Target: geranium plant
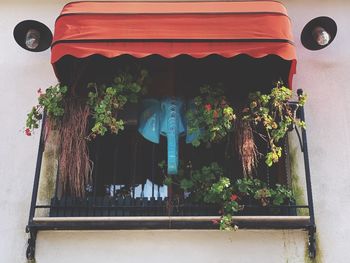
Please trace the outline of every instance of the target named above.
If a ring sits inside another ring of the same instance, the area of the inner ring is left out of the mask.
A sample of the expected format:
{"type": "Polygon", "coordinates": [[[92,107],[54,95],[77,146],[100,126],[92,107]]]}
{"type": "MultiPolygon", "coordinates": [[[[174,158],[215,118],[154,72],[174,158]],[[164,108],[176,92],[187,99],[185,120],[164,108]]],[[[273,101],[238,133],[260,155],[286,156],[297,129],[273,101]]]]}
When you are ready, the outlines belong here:
{"type": "Polygon", "coordinates": [[[232,131],[235,115],[232,107],[229,105],[222,89],[212,87],[207,85],[200,88],[200,96],[194,97],[194,108],[188,110],[186,114],[189,134],[195,133],[199,135],[192,143],[195,146],[199,146],[202,142],[206,143],[211,142],[218,142],[222,140],[232,131]]]}
{"type": "Polygon", "coordinates": [[[190,162],[185,165],[182,161],[179,175],[175,176],[168,176],[166,173],[166,163],[162,161],[159,165],[164,174],[165,178],[164,183],[167,185],[176,185],[186,193],[188,198],[196,202],[201,202],[219,205],[221,217],[220,220],[213,222],[219,224],[220,230],[233,230],[237,228],[233,223],[233,216],[238,212],[243,210],[248,201],[254,201],[262,207],[266,207],[270,205],[278,205],[291,203],[294,199],[291,190],[284,186],[277,184],[273,187],[268,187],[265,183],[258,179],[251,179],[243,178],[234,182],[226,176],[223,168],[218,164],[214,162],[204,166],[199,169],[193,169],[190,162]]]}
{"type": "Polygon", "coordinates": [[[146,88],[144,84],[146,78],[149,73],[145,70],[141,70],[136,73],[132,74],[130,72],[126,71],[121,72],[116,75],[112,83],[108,85],[103,84],[99,85],[96,83],[90,83],[87,87],[93,90],[88,93],[88,104],[91,108],[91,112],[94,121],[89,138],[93,138],[97,135],[103,135],[108,131],[114,134],[118,134],[119,131],[124,129],[124,121],[118,117],[118,112],[120,112],[128,102],[133,103],[137,103],[140,96],[146,94],[146,88]]]}
{"type": "Polygon", "coordinates": [[[56,119],[62,117],[64,113],[63,102],[65,94],[67,93],[68,87],[60,84],[56,84],[58,85],[48,87],[45,92],[42,92],[40,88],[37,92],[38,94],[38,104],[32,108],[32,110],[27,114],[26,127],[25,131],[26,135],[30,136],[32,134],[33,130],[39,127],[39,122],[42,118],[44,110],[49,118],[56,119]]]}
{"type": "Polygon", "coordinates": [[[220,177],[217,182],[213,183],[207,191],[206,198],[204,198],[204,202],[219,204],[222,208],[221,210],[222,214],[219,224],[220,224],[220,229],[225,230],[231,230],[235,228],[233,224],[233,215],[239,211],[244,211],[247,200],[248,199],[257,201],[263,208],[271,204],[276,205],[280,205],[284,203],[291,203],[294,199],[291,190],[284,186],[277,184],[273,187],[269,187],[263,182],[257,179],[240,179],[233,183],[228,177],[220,177]],[[245,187],[242,187],[244,183],[245,187]]]}
{"type": "Polygon", "coordinates": [[[206,196],[207,191],[210,187],[216,180],[224,175],[224,169],[214,162],[197,170],[193,170],[191,162],[185,163],[182,161],[180,161],[179,173],[175,176],[171,176],[167,175],[166,171],[166,163],[167,162],[163,161],[158,164],[165,178],[164,183],[167,185],[176,185],[180,187],[185,192],[190,194],[189,198],[196,202],[202,202],[206,196]]]}

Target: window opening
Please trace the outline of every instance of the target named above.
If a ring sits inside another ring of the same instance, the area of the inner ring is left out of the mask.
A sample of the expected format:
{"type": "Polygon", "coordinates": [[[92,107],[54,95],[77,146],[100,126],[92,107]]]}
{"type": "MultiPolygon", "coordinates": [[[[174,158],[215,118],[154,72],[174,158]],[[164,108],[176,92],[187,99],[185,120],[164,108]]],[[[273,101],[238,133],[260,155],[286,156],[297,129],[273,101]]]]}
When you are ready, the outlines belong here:
{"type": "MultiPolygon", "coordinates": [[[[140,108],[134,107],[124,111],[127,122],[126,129],[116,136],[110,134],[97,138],[89,143],[90,158],[93,165],[92,184],[86,186],[86,197],[82,199],[74,198],[68,193],[57,191],[51,202],[50,216],[74,216],[123,215],[167,215],[186,214],[219,215],[218,207],[206,204],[195,204],[191,207],[181,209],[173,203],[185,205],[188,194],[175,186],[168,186],[164,184],[165,177],[158,164],[166,159],[167,153],[166,149],[167,145],[166,138],[161,136],[160,144],[154,144],[144,139],[137,131],[137,120],[140,108]],[[79,213],[73,211],[74,207],[78,207],[79,213]],[[156,203],[154,209],[150,208],[156,203]],[[121,205],[121,211],[117,210],[121,205]]],[[[152,75],[152,81],[147,97],[158,99],[167,96],[183,97],[185,101],[189,101],[198,94],[199,87],[204,84],[221,83],[229,100],[236,105],[243,104],[250,92],[257,90],[268,92],[273,86],[273,82],[281,79],[287,82],[289,62],[272,55],[262,59],[255,59],[242,55],[229,60],[218,56],[210,56],[204,59],[195,59],[188,56],[180,56],[174,59],[165,59],[158,56],[151,56],[145,59],[136,59],[129,56],[123,56],[117,59],[106,59],[99,56],[93,56],[87,59],[77,60],[71,57],[64,58],[62,63],[58,62],[57,71],[78,69],[83,77],[82,86],[92,81],[102,83],[113,76],[117,68],[129,63],[133,64],[137,63],[149,69],[152,75]]],[[[238,157],[234,152],[231,145],[225,141],[217,144],[205,145],[195,148],[190,144],[184,143],[184,138],[180,138],[180,160],[186,165],[191,164],[192,169],[197,169],[214,161],[224,168],[226,174],[233,182],[243,177],[241,163],[238,157]]],[[[269,185],[285,184],[289,181],[286,163],[286,151],[284,151],[281,160],[271,168],[265,166],[263,156],[254,176],[269,185]]],[[[266,152],[266,141],[260,139],[255,135],[259,152],[264,156],[266,152]]],[[[69,78],[62,81],[68,85],[72,82],[69,78]]]]}

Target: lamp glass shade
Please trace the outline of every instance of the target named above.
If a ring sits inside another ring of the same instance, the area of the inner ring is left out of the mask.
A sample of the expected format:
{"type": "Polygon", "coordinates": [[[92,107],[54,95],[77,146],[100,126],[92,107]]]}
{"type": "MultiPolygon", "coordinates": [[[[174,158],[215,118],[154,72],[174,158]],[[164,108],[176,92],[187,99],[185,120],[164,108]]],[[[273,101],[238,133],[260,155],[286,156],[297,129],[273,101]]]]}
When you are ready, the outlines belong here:
{"type": "Polygon", "coordinates": [[[34,29],[29,29],[27,33],[26,34],[25,43],[28,48],[34,50],[39,46],[40,40],[40,32],[38,30],[34,29]]]}
{"type": "Polygon", "coordinates": [[[13,31],[13,35],[16,42],[19,46],[26,50],[33,52],[40,52],[46,50],[51,46],[52,40],[52,34],[49,28],[44,24],[40,22],[33,20],[26,20],[17,24],[13,31]]]}
{"type": "Polygon", "coordinates": [[[328,44],[330,42],[331,38],[329,34],[324,28],[320,27],[316,27],[313,31],[313,36],[315,40],[320,46],[324,46],[328,44]]]}
{"type": "Polygon", "coordinates": [[[324,48],[330,45],[334,40],[336,36],[337,32],[337,24],[332,18],[328,17],[317,17],[308,22],[303,29],[301,36],[301,41],[304,47],[310,50],[319,50],[324,48]]]}

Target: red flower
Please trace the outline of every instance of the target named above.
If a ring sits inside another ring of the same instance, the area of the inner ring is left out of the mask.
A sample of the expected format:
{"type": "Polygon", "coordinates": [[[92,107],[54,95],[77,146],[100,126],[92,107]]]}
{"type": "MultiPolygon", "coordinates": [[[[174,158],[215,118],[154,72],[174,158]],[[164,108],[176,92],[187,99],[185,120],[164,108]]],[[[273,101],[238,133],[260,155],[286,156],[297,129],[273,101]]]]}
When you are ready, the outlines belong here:
{"type": "Polygon", "coordinates": [[[27,128],[25,129],[25,133],[27,136],[31,136],[31,132],[29,128],[27,128]]]}
{"type": "Polygon", "coordinates": [[[213,113],[214,120],[215,118],[216,120],[219,116],[218,112],[215,110],[213,113]]]}
{"type": "Polygon", "coordinates": [[[206,104],[205,107],[206,111],[210,111],[212,108],[211,104],[206,104]]]}
{"type": "Polygon", "coordinates": [[[230,200],[232,201],[236,201],[238,197],[237,195],[233,194],[232,196],[231,194],[230,200]]]}
{"type": "Polygon", "coordinates": [[[40,87],[37,91],[38,95],[41,95],[42,93],[42,91],[40,87]]]}
{"type": "Polygon", "coordinates": [[[217,224],[219,224],[219,220],[215,219],[211,221],[213,222],[212,223],[216,225],[217,224]]]}

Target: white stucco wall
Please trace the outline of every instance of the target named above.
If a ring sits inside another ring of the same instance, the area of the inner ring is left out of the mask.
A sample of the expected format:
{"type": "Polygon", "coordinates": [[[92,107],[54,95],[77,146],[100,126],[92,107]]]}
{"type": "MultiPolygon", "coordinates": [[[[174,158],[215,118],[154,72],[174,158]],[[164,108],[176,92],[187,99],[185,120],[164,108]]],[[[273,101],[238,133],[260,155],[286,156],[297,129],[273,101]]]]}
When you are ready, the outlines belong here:
{"type": "Polygon", "coordinates": [[[350,79],[349,71],[350,67],[350,52],[349,48],[350,36],[347,32],[350,25],[348,14],[350,7],[350,1],[284,1],[293,20],[298,56],[298,71],[294,83],[295,87],[302,88],[308,93],[309,99],[306,109],[308,128],[309,149],[312,174],[314,202],[316,214],[316,220],[321,250],[323,254],[323,262],[349,262],[349,242],[350,226],[347,222],[350,214],[349,197],[350,193],[348,189],[350,182],[349,173],[350,119],[349,111],[350,93],[348,86],[350,79]],[[298,38],[303,27],[308,21],[317,16],[330,16],[337,22],[338,28],[337,39],[327,48],[317,52],[309,51],[303,48],[298,38]]]}
{"type": "MultiPolygon", "coordinates": [[[[349,246],[350,226],[348,222],[350,193],[350,166],[349,162],[350,148],[350,90],[348,86],[350,79],[349,19],[350,1],[344,0],[307,0],[285,0],[293,24],[298,56],[298,72],[294,80],[294,88],[303,88],[310,95],[306,108],[310,156],[316,217],[322,262],[337,263],[349,262],[350,254],[349,246]],[[338,33],[337,38],[332,45],[325,49],[317,52],[308,51],[301,46],[299,38],[303,26],[311,19],[323,15],[332,17],[338,23],[338,33]]],[[[26,19],[35,19],[43,22],[51,28],[61,8],[68,1],[0,0],[0,88],[2,96],[0,98],[0,171],[1,180],[0,203],[0,262],[25,263],[25,252],[27,237],[24,231],[28,216],[39,136],[25,137],[22,131],[26,114],[36,100],[36,90],[55,83],[55,79],[50,63],[50,52],[30,53],[18,47],[12,36],[13,27],[19,22],[26,19]]],[[[208,263],[231,262],[266,262],[270,263],[293,262],[304,262],[306,232],[300,231],[240,231],[231,233],[215,231],[101,231],[71,232],[47,231],[39,233],[37,243],[37,263],[82,262],[86,263],[105,262],[204,262],[208,263]]]]}

